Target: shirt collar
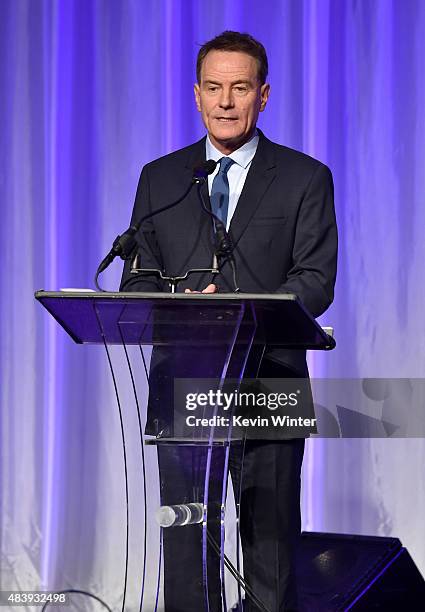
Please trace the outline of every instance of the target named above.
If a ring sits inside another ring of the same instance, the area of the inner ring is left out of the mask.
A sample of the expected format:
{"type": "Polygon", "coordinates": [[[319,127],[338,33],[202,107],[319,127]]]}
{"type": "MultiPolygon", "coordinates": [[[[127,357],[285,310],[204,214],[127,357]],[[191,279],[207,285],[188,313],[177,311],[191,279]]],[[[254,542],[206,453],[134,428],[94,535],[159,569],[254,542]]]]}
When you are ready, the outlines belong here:
{"type": "MultiPolygon", "coordinates": [[[[253,137],[247,142],[228,156],[241,167],[246,168],[252,160],[256,152],[259,140],[259,136],[256,129],[253,137]]],[[[215,161],[219,160],[224,156],[212,143],[208,135],[207,134],[206,143],[206,159],[212,159],[215,161]]]]}

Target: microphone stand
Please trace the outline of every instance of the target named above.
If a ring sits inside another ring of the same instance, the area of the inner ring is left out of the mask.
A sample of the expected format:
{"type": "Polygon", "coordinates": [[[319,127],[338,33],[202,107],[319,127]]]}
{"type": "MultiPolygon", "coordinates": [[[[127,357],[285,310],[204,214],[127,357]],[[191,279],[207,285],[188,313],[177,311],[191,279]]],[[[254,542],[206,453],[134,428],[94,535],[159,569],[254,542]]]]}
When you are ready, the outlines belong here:
{"type": "Polygon", "coordinates": [[[179,282],[187,279],[191,274],[198,273],[209,273],[213,276],[219,273],[216,256],[214,254],[212,268],[201,268],[189,269],[183,276],[168,276],[158,269],[150,269],[140,268],[140,255],[138,252],[132,261],[130,273],[133,274],[156,274],[162,279],[160,280],[168,281],[171,293],[175,294],[179,282]]]}
{"type": "Polygon", "coordinates": [[[190,269],[183,276],[168,276],[158,269],[144,269],[140,267],[140,254],[136,253],[131,265],[130,274],[156,274],[163,280],[168,281],[171,293],[175,293],[179,282],[187,279],[192,273],[210,273],[213,277],[219,273],[222,266],[228,260],[232,268],[234,291],[239,292],[237,281],[235,261],[233,255],[233,246],[223,223],[206,205],[201,188],[206,181],[209,174],[213,172],[218,162],[208,160],[195,168],[191,183],[182,196],[175,201],[141,217],[136,223],[131,225],[123,234],[117,236],[110,251],[97,268],[94,282],[98,291],[103,291],[98,282],[98,277],[118,255],[123,260],[128,260],[137,248],[136,234],[144,221],[177,205],[185,199],[195,184],[198,186],[198,194],[204,211],[213,218],[215,233],[215,251],[211,268],[190,269]],[[221,265],[217,265],[219,260],[221,265]]]}
{"type": "Polygon", "coordinates": [[[213,277],[218,274],[226,261],[229,261],[231,267],[235,294],[240,291],[237,281],[237,274],[235,261],[233,255],[233,245],[224,225],[220,218],[208,209],[202,191],[202,186],[206,179],[202,177],[193,182],[198,185],[198,194],[204,211],[213,218],[216,240],[212,268],[189,269],[183,276],[170,276],[164,275],[162,271],[158,269],[145,269],[140,267],[140,255],[138,252],[132,261],[130,274],[156,274],[163,280],[168,281],[171,293],[175,293],[179,282],[187,279],[191,274],[198,273],[210,273],[213,277]],[[220,266],[217,264],[220,260],[220,266]]]}

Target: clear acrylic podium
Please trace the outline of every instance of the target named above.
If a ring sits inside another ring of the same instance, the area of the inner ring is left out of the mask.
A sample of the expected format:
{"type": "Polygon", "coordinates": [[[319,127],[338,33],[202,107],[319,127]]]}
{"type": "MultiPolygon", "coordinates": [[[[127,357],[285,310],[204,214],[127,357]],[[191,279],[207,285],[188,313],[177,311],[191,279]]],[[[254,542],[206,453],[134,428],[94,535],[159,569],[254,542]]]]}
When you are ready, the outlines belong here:
{"type": "MultiPolygon", "coordinates": [[[[231,564],[224,554],[226,501],[228,483],[229,461],[235,448],[243,455],[243,438],[235,435],[231,426],[220,428],[210,425],[195,428],[192,435],[181,435],[178,424],[186,415],[184,408],[176,404],[174,394],[174,379],[189,379],[197,392],[197,381],[203,379],[213,380],[220,390],[229,379],[240,381],[247,376],[253,378],[257,375],[265,348],[309,349],[326,350],[333,347],[332,339],[316,322],[294,295],[238,294],[197,294],[60,292],[38,291],[35,296],[77,344],[101,344],[106,351],[116,391],[116,400],[121,422],[122,402],[109,352],[110,345],[122,346],[122,358],[129,370],[139,419],[144,418],[146,411],[138,398],[137,379],[148,377],[149,394],[146,429],[140,428],[141,462],[140,470],[144,473],[144,444],[153,444],[158,447],[161,509],[157,516],[161,523],[161,542],[167,552],[184,540],[186,549],[192,549],[192,554],[186,550],[181,560],[164,557],[159,563],[155,610],[163,609],[159,592],[165,587],[168,609],[172,610],[173,597],[183,597],[182,590],[197,603],[192,609],[210,611],[229,610],[234,602],[227,599],[226,590],[230,576],[234,577],[240,609],[243,583],[238,543],[235,553],[235,564],[231,564]],[[138,362],[136,366],[130,361],[128,349],[132,345],[153,347],[150,372],[138,362]],[[180,584],[185,562],[191,565],[186,584],[180,584]],[[161,566],[165,566],[165,577],[161,575],[161,566]]],[[[144,601],[146,572],[143,566],[140,588],[140,610],[153,611],[144,601]]],[[[122,610],[126,609],[127,571],[123,587],[122,610]]],[[[236,530],[239,507],[236,489],[236,530]]],[[[145,514],[144,534],[149,529],[145,514]]],[[[179,603],[174,610],[180,610],[184,604],[179,603]]],[[[122,430],[123,446],[126,434],[122,430]]]]}

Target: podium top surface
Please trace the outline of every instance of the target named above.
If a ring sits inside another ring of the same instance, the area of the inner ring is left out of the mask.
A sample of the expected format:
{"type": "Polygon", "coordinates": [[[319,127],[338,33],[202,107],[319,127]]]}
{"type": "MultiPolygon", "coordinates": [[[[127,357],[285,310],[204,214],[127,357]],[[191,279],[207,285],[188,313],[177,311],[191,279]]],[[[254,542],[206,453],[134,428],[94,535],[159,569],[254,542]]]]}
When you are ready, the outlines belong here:
{"type": "Polygon", "coordinates": [[[41,290],[35,293],[35,297],[77,343],[172,345],[212,345],[231,341],[237,328],[243,342],[244,330],[249,334],[254,325],[256,329],[254,343],[293,348],[327,349],[331,346],[330,338],[303,306],[294,294],[184,294],[120,292],[64,291],[51,292],[41,290]]]}

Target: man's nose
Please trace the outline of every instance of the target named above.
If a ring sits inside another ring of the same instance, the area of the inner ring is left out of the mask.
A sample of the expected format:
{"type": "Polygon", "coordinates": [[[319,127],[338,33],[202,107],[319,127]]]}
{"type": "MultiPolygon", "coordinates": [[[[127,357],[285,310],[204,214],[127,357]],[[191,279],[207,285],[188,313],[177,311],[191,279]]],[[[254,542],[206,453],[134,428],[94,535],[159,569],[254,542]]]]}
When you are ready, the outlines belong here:
{"type": "Polygon", "coordinates": [[[231,108],[234,106],[233,95],[231,89],[223,89],[221,93],[220,102],[220,107],[225,108],[231,108]]]}

